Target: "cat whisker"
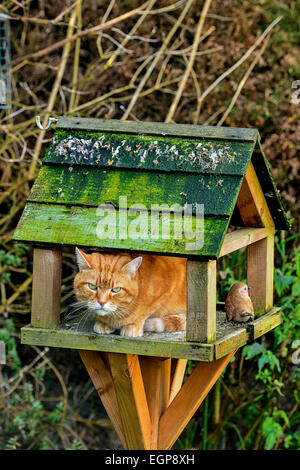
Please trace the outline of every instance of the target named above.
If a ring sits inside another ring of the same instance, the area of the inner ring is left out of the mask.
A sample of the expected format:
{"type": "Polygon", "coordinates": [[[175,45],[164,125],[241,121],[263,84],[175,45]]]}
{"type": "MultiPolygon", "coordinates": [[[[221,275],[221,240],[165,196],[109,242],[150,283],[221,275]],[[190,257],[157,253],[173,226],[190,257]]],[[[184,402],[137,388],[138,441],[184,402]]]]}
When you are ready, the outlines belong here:
{"type": "Polygon", "coordinates": [[[69,306],[73,307],[81,305],[87,305],[88,301],[86,300],[79,300],[81,301],[76,301],[70,304],[69,306]]]}
{"type": "Polygon", "coordinates": [[[86,302],[81,304],[75,305],[71,308],[72,311],[77,310],[81,308],[85,308],[87,307],[87,303],[86,302]]]}
{"type": "Polygon", "coordinates": [[[71,308],[73,306],[65,316],[64,315],[63,321],[66,322],[71,320],[72,321],[77,321],[75,320],[81,318],[82,314],[82,310],[86,310],[87,304],[87,302],[85,301],[78,301],[71,304],[70,303],[71,308]]]}
{"type": "Polygon", "coordinates": [[[122,312],[118,311],[114,312],[116,317],[121,318],[119,319],[124,319],[125,317],[125,316],[122,312]]]}
{"type": "Polygon", "coordinates": [[[118,310],[119,309],[128,314],[132,313],[132,309],[130,309],[126,306],[118,306],[118,310]]]}
{"type": "Polygon", "coordinates": [[[86,308],[86,306],[81,306],[76,308],[75,308],[69,311],[67,315],[65,316],[68,317],[74,315],[75,313],[80,311],[86,308]]]}
{"type": "Polygon", "coordinates": [[[90,309],[87,309],[87,310],[80,314],[77,315],[72,319],[76,322],[77,319],[77,323],[74,324],[76,331],[78,331],[84,329],[86,323],[90,316],[90,309]]]}
{"type": "Polygon", "coordinates": [[[88,309],[83,316],[78,325],[79,328],[79,325],[81,329],[84,329],[85,326],[88,319],[89,319],[90,315],[90,309],[88,309]],[[82,323],[83,321],[83,325],[82,323]]]}

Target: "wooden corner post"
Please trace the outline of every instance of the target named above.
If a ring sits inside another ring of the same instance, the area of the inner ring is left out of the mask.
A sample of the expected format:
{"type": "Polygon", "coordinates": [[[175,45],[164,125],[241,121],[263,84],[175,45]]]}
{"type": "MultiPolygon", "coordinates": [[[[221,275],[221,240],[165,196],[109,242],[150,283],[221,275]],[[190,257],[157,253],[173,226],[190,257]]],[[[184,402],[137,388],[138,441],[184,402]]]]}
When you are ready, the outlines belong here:
{"type": "Polygon", "coordinates": [[[248,246],[247,251],[247,284],[251,287],[250,294],[256,315],[260,315],[270,310],[273,305],[273,282],[274,260],[274,231],[267,236],[267,237],[248,246]]]}
{"type": "Polygon", "coordinates": [[[33,259],[33,275],[32,298],[32,304],[31,325],[35,327],[55,329],[59,324],[60,318],[61,279],[62,259],[62,252],[61,248],[46,249],[34,248],[33,259]]]}
{"type": "Polygon", "coordinates": [[[273,305],[273,282],[274,260],[274,237],[275,229],[274,222],[254,168],[252,163],[250,163],[244,179],[242,185],[237,202],[237,205],[243,222],[249,227],[264,227],[268,229],[268,234],[262,239],[247,246],[247,284],[252,288],[250,294],[256,315],[260,315],[271,309],[273,305]]]}
{"type": "Polygon", "coordinates": [[[197,341],[203,343],[208,343],[216,340],[216,260],[202,261],[187,260],[187,314],[186,341],[197,341]]]}

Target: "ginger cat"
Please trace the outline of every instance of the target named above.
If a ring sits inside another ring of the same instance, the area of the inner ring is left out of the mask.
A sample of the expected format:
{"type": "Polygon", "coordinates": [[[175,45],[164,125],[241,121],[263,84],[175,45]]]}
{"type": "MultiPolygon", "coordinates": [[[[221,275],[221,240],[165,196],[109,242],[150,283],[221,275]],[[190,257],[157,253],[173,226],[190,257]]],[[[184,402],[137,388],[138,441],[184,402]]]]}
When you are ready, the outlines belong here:
{"type": "Polygon", "coordinates": [[[74,287],[77,299],[93,312],[95,317],[94,332],[101,334],[109,334],[120,328],[120,335],[135,337],[142,336],[144,331],[164,332],[184,330],[186,322],[186,258],[180,258],[148,255],[114,254],[97,253],[87,254],[77,247],[76,254],[79,270],[74,280],[74,287]]]}

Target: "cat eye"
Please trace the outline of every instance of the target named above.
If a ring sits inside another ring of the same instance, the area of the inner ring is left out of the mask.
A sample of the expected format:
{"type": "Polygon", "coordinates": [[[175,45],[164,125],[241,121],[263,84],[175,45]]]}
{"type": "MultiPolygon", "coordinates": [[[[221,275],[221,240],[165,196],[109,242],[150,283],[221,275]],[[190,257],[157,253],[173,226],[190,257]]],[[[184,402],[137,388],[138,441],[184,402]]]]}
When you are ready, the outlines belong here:
{"type": "Polygon", "coordinates": [[[97,286],[91,283],[88,283],[88,287],[92,290],[97,290],[97,286]]]}
{"type": "Polygon", "coordinates": [[[121,291],[122,288],[120,287],[114,287],[116,288],[112,288],[111,290],[113,293],[117,293],[121,291]]]}

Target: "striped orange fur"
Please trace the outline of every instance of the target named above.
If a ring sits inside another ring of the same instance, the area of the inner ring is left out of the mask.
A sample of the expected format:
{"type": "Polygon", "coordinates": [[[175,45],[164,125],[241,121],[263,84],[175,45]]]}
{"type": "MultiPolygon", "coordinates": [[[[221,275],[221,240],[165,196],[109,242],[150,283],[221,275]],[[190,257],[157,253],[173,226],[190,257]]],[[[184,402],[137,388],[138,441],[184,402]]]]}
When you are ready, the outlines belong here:
{"type": "Polygon", "coordinates": [[[184,330],[186,321],[186,258],[181,258],[149,255],[115,254],[97,253],[87,254],[77,247],[76,253],[79,270],[74,280],[74,287],[77,299],[86,303],[86,308],[92,310],[95,320],[94,331],[100,334],[108,334],[120,329],[120,335],[133,337],[142,336],[144,331],[166,332],[184,330]]]}

